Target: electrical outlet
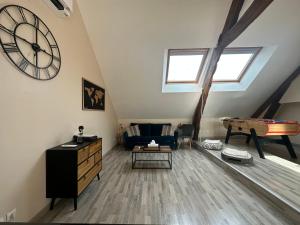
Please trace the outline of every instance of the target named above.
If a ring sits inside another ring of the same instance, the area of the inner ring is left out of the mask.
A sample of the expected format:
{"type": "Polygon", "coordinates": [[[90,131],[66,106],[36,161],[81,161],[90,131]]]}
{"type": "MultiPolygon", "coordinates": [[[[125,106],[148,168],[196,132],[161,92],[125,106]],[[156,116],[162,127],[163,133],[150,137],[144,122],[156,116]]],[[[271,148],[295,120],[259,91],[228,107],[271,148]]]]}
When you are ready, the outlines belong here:
{"type": "Polygon", "coordinates": [[[16,208],[6,214],[6,222],[15,222],[16,216],[16,208]]]}
{"type": "Polygon", "coordinates": [[[4,217],[2,216],[0,216],[0,222],[6,222],[4,217]]]}

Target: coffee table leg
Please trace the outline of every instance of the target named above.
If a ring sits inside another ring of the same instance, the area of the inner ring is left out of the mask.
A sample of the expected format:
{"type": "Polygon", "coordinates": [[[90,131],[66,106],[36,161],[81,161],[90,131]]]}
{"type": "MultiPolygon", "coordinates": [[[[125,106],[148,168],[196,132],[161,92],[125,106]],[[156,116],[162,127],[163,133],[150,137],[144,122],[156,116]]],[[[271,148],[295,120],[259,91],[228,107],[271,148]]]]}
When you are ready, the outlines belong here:
{"type": "Polygon", "coordinates": [[[168,153],[168,160],[170,165],[170,169],[172,169],[172,153],[168,153]]]}
{"type": "Polygon", "coordinates": [[[134,169],[134,154],[136,154],[132,152],[132,169],[134,169]]]}

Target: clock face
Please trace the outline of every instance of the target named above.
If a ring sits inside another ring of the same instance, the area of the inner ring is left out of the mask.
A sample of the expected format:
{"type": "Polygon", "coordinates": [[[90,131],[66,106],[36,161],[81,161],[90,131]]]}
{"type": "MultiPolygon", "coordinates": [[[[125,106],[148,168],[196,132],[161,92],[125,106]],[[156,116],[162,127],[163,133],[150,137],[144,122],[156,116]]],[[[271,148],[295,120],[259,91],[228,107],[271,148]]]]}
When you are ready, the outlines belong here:
{"type": "Polygon", "coordinates": [[[13,64],[23,73],[35,79],[42,80],[48,80],[54,78],[60,70],[61,62],[60,52],[55,39],[51,32],[44,22],[37,16],[29,10],[23,7],[15,5],[8,5],[0,9],[0,43],[3,50],[13,64]]]}

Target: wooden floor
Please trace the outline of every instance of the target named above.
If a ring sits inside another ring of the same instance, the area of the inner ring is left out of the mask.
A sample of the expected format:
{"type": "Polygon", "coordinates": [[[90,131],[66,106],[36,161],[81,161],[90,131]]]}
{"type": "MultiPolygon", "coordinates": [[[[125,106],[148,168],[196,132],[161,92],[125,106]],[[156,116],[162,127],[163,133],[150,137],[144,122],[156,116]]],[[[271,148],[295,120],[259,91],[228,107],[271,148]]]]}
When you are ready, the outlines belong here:
{"type": "MultiPolygon", "coordinates": [[[[278,147],[278,145],[269,144],[263,147],[264,149],[266,159],[261,159],[258,154],[254,146],[245,144],[245,140],[237,139],[231,139],[230,144],[223,146],[225,147],[231,148],[239,150],[245,150],[252,154],[254,159],[253,164],[249,165],[244,165],[233,163],[229,163],[221,159],[221,151],[205,150],[210,154],[217,158],[224,164],[231,167],[233,169],[261,187],[265,189],[277,198],[277,199],[285,204],[285,207],[288,206],[295,212],[297,212],[293,214],[298,214],[298,218],[300,218],[300,166],[296,163],[299,163],[299,159],[294,160],[290,158],[287,150],[282,146],[278,147]],[[283,164],[279,164],[271,159],[273,157],[280,159],[278,156],[288,159],[294,163],[295,167],[298,171],[293,170],[283,164]]],[[[299,152],[297,157],[300,157],[299,152]]]]}
{"type": "Polygon", "coordinates": [[[248,224],[293,224],[289,220],[273,207],[269,201],[263,199],[236,180],[204,155],[198,150],[176,150],[173,154],[173,169],[141,170],[131,168],[131,153],[118,146],[103,157],[103,170],[100,182],[95,179],[86,191],[79,198],[77,211],[73,211],[73,200],[62,200],[38,222],[79,223],[117,223],[124,224],[128,223],[151,224],[224,224],[235,224],[239,225],[248,224]]]}

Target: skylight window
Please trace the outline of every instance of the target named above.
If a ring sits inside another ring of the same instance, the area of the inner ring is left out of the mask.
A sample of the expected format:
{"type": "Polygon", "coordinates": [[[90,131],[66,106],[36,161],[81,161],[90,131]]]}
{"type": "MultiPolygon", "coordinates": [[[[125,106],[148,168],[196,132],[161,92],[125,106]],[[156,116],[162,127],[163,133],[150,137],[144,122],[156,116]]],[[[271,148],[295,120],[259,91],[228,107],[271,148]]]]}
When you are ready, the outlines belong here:
{"type": "Polygon", "coordinates": [[[168,52],[168,63],[167,72],[166,83],[198,83],[200,75],[202,71],[203,65],[205,61],[208,50],[206,49],[170,49],[168,52]]]}
{"type": "Polygon", "coordinates": [[[243,76],[249,67],[261,48],[226,48],[223,52],[218,63],[217,69],[215,73],[213,78],[213,82],[240,82],[243,76]]]}

